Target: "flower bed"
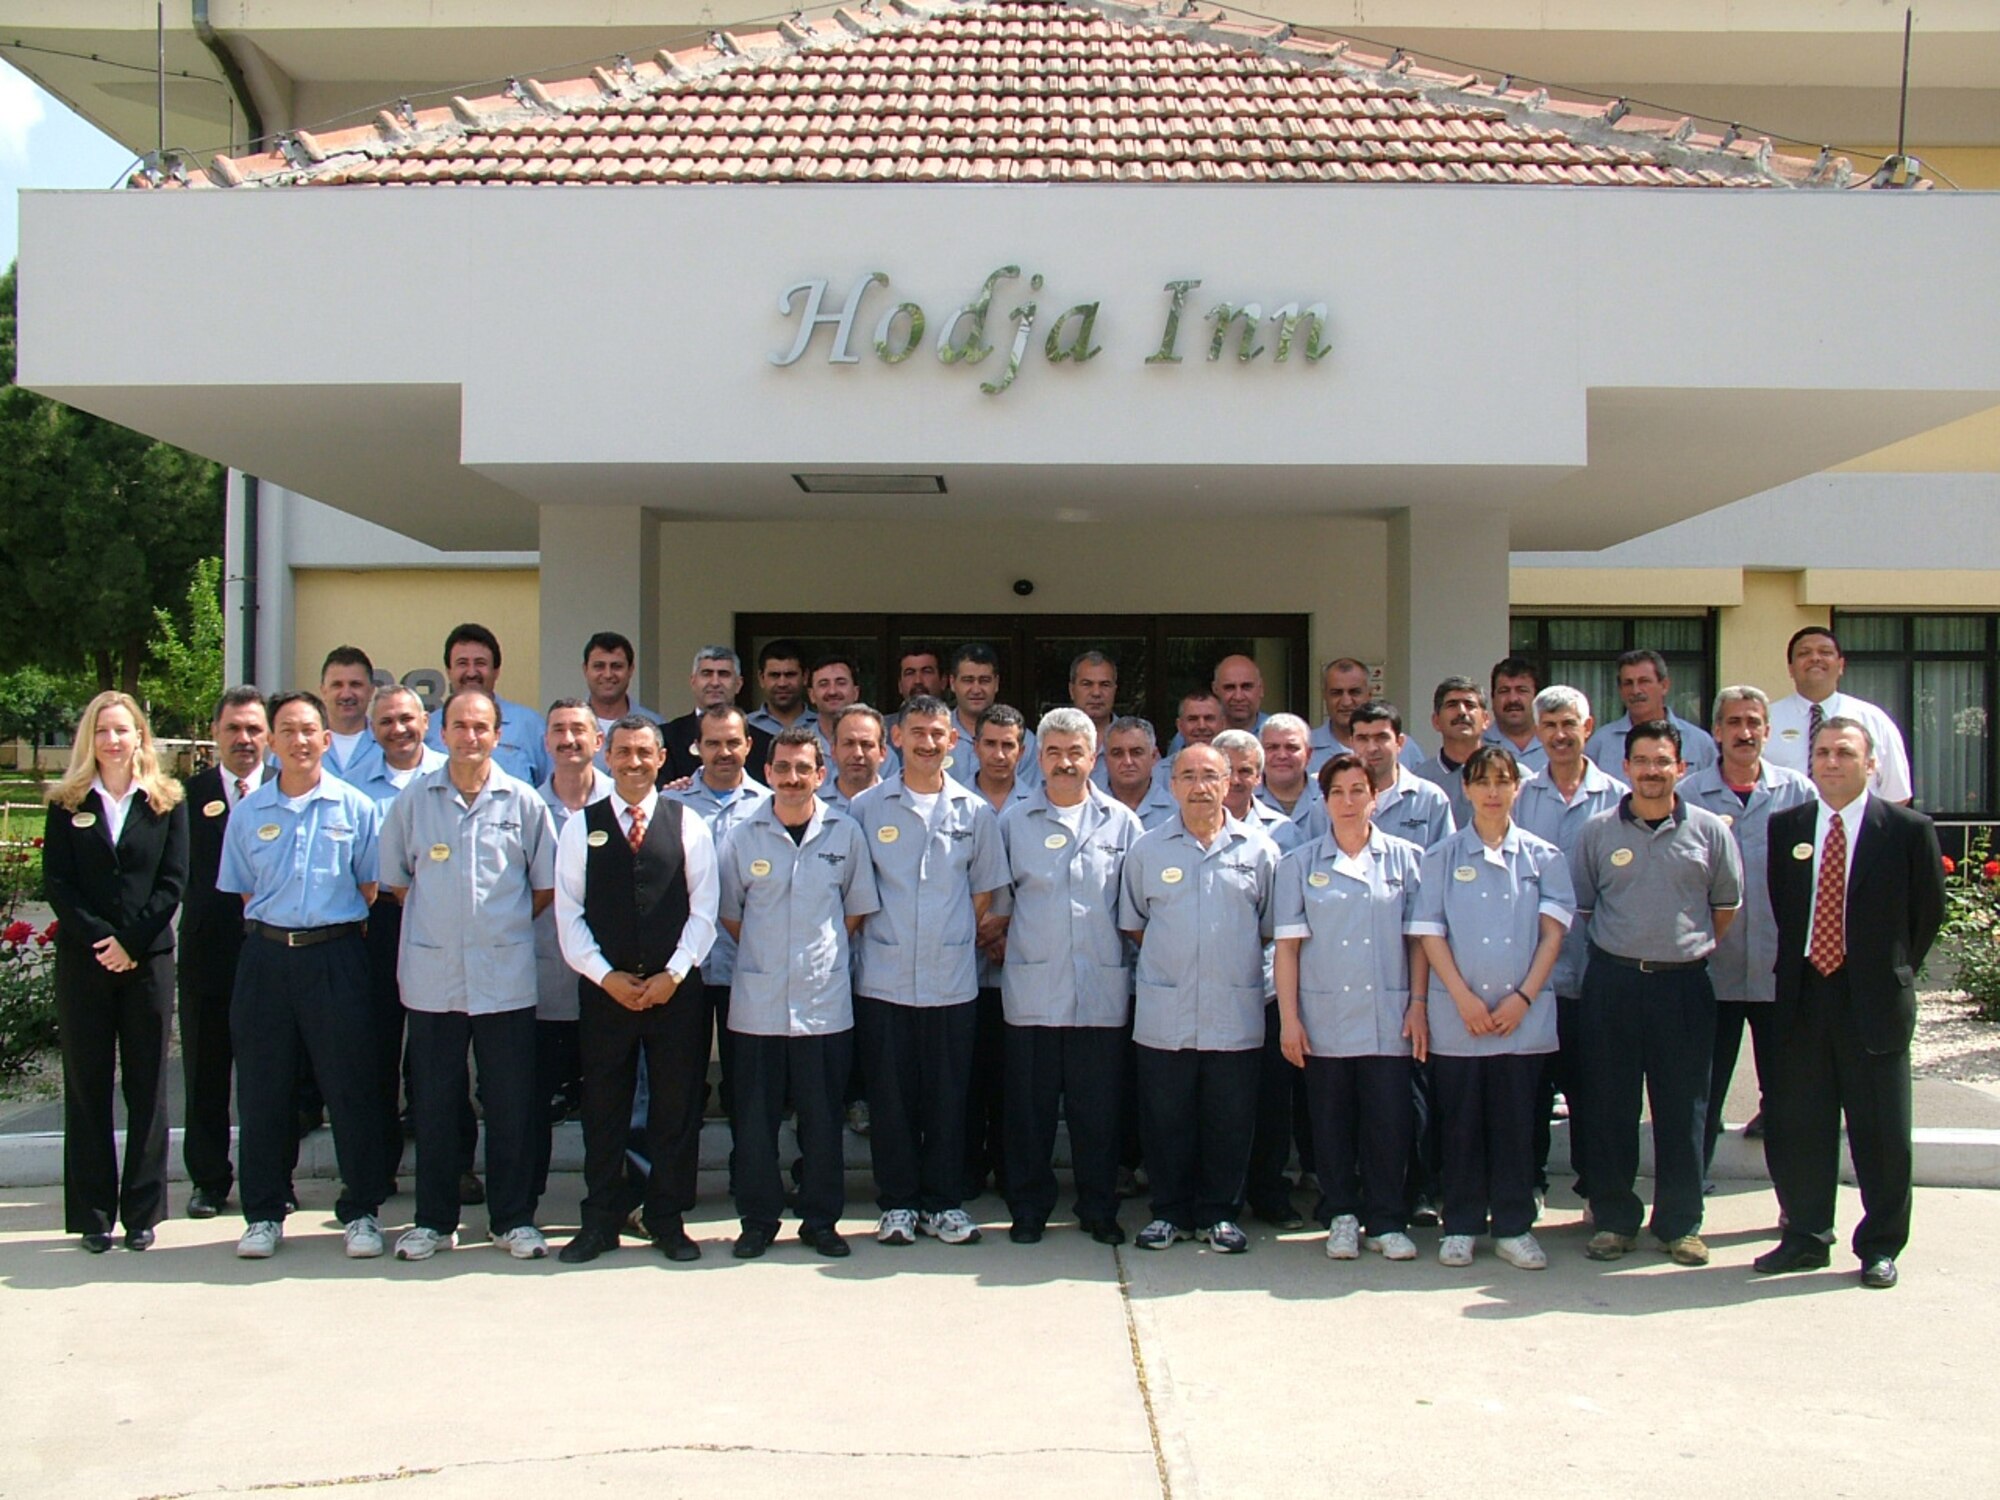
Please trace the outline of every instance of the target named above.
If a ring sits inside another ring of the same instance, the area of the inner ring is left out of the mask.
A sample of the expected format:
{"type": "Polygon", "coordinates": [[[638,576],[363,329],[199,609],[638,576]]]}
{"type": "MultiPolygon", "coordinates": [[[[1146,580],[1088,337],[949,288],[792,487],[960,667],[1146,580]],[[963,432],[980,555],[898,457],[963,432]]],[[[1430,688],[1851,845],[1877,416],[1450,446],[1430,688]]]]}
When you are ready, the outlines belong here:
{"type": "Polygon", "coordinates": [[[12,1076],[31,1068],[40,1056],[58,1043],[53,981],[55,921],[38,930],[30,923],[16,919],[0,931],[0,1076],[12,1076]]]}
{"type": "Polygon", "coordinates": [[[1971,835],[1963,862],[1945,856],[1946,915],[1937,946],[1954,966],[1956,986],[1968,995],[1985,1021],[2000,1021],[2000,859],[1995,859],[1988,832],[1981,830],[1971,835]]]}

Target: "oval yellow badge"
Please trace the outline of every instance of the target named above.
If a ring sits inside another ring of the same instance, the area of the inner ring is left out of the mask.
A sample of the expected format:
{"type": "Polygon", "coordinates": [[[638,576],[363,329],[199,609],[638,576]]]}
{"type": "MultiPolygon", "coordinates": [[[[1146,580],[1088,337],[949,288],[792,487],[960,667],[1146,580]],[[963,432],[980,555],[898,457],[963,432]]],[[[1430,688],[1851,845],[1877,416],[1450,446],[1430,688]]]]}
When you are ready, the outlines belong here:
{"type": "Polygon", "coordinates": [[[895,843],[900,835],[900,830],[894,825],[884,825],[878,831],[877,836],[878,842],[886,845],[895,843]]]}
{"type": "Polygon", "coordinates": [[[98,820],[96,814],[88,811],[79,811],[73,815],[72,822],[74,827],[81,828],[89,828],[95,826],[98,820]]]}
{"type": "Polygon", "coordinates": [[[1622,868],[1632,863],[1635,856],[1632,850],[1628,848],[1618,848],[1611,852],[1609,859],[1611,864],[1615,867],[1622,868]]]}
{"type": "Polygon", "coordinates": [[[752,876],[760,878],[770,875],[772,866],[769,861],[761,858],[752,861],[749,867],[752,876]]]}
{"type": "Polygon", "coordinates": [[[1720,815],[1720,819],[1725,827],[1732,827],[1735,820],[1733,815],[1725,814],[1720,815]]]}
{"type": "Polygon", "coordinates": [[[1168,867],[1162,871],[1160,876],[1162,883],[1172,885],[1181,882],[1184,877],[1184,871],[1178,867],[1168,867]]]}
{"type": "Polygon", "coordinates": [[[1308,875],[1308,882],[1312,887],[1321,888],[1329,886],[1331,882],[1331,877],[1327,872],[1315,871],[1308,875]]]}
{"type": "Polygon", "coordinates": [[[448,860],[451,856],[452,851],[448,844],[438,843],[429,847],[428,856],[431,861],[440,863],[448,860]]]}
{"type": "Polygon", "coordinates": [[[1792,851],[1793,859],[1800,861],[1808,861],[1812,859],[1814,851],[1811,843],[1802,842],[1795,845],[1792,851]]]}
{"type": "Polygon", "coordinates": [[[1798,741],[1802,736],[1802,732],[1796,728],[1786,728],[1780,732],[1780,737],[1787,741],[1798,741]]]}
{"type": "Polygon", "coordinates": [[[1068,842],[1068,836],[1060,831],[1048,835],[1045,840],[1045,847],[1051,850],[1058,850],[1066,846],[1068,842]]]}
{"type": "Polygon", "coordinates": [[[1454,879],[1463,883],[1468,883],[1477,879],[1477,871],[1473,866],[1463,865],[1454,869],[1453,874],[1454,879]]]}
{"type": "Polygon", "coordinates": [[[609,841],[609,834],[603,830],[593,830],[587,836],[586,842],[589,847],[604,847],[609,841]]]}
{"type": "Polygon", "coordinates": [[[226,811],[226,803],[220,799],[216,799],[205,804],[202,810],[204,816],[212,818],[222,816],[226,811]]]}
{"type": "Polygon", "coordinates": [[[259,827],[257,831],[257,836],[261,841],[270,842],[279,838],[282,831],[278,824],[266,824],[259,827]]]}

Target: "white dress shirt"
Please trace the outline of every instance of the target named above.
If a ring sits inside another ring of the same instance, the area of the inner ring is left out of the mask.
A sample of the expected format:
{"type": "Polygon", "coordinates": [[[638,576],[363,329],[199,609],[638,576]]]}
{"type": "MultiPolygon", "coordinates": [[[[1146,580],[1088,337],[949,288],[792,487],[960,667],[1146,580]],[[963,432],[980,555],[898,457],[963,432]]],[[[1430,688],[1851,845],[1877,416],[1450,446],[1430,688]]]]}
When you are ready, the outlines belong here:
{"type": "MultiPolygon", "coordinates": [[[[1825,718],[1847,717],[1865,724],[1873,741],[1877,767],[1869,789],[1892,802],[1908,802],[1914,794],[1908,757],[1901,731],[1881,708],[1864,700],[1834,692],[1819,705],[1825,718]]],[[[1770,703],[1771,732],[1763,756],[1773,763],[1806,774],[1810,774],[1810,747],[1807,740],[1812,704],[1797,692],[1770,703]]]]}
{"type": "MultiPolygon", "coordinates": [[[[572,815],[564,825],[557,844],[555,902],[557,932],[564,959],[572,969],[599,987],[613,969],[602,953],[584,915],[588,831],[585,818],[572,815]]],[[[684,874],[689,894],[689,915],[667,969],[683,979],[703,960],[716,938],[719,885],[715,848],[711,833],[699,815],[684,807],[680,819],[684,874]]],[[[650,791],[637,806],[648,829],[652,828],[659,801],[658,791],[650,791]]],[[[616,794],[612,797],[620,833],[629,833],[632,805],[616,794]]]]}
{"type": "Polygon", "coordinates": [[[132,800],[139,788],[136,778],[129,782],[123,797],[113,797],[100,778],[93,778],[92,788],[98,795],[104,808],[104,820],[106,832],[111,844],[115,847],[119,841],[132,800]]]}
{"type": "MultiPolygon", "coordinates": [[[[1826,840],[1834,818],[1838,817],[1845,827],[1846,845],[1845,884],[1851,890],[1856,843],[1869,793],[1865,790],[1845,807],[1834,811],[1822,797],[1818,802],[1812,856],[1811,904],[1804,952],[1809,956],[1812,950],[1813,930],[1817,920],[1818,894],[1826,840]]],[[[1774,851],[1773,857],[1798,857],[1796,849],[1792,851],[1774,851]]],[[[1846,928],[1845,911],[1843,909],[1843,949],[1846,928]]]]}

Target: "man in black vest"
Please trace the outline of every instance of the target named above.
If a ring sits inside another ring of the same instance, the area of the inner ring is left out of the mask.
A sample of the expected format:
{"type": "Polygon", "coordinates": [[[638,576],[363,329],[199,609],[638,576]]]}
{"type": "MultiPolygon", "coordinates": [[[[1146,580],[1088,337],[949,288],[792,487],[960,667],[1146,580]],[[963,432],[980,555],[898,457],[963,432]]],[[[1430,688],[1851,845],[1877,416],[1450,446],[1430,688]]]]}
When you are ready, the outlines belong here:
{"type": "Polygon", "coordinates": [[[696,1261],[701,1251],[684,1230],[683,1216],[694,1205],[709,1036],[698,966],[715,938],[718,888],[714,842],[704,822],[655,790],[665,747],[658,724],[635,714],[612,723],[605,748],[617,792],[568,819],[557,844],[555,909],[563,958],[578,974],[585,1182],[580,1232],[558,1255],[566,1264],[586,1263],[617,1246],[624,1217],[623,1168],[642,1042],[650,1086],[644,1150],[652,1165],[641,1217],[648,1232],[671,1261],[696,1261]]]}

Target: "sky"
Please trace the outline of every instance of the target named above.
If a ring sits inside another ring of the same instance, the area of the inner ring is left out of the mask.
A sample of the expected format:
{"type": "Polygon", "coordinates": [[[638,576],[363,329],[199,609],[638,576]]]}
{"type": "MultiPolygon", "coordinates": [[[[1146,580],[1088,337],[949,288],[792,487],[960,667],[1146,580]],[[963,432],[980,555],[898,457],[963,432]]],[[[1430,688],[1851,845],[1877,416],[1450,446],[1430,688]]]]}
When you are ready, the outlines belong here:
{"type": "Polygon", "coordinates": [[[18,191],[23,188],[105,188],[115,185],[134,162],[132,153],[77,115],[7,63],[0,60],[0,266],[14,261],[18,236],[18,191]]]}

